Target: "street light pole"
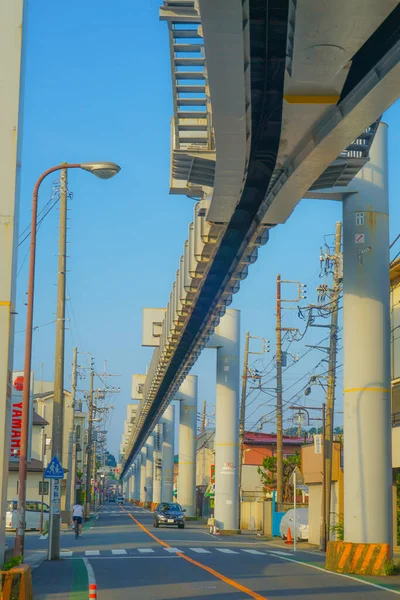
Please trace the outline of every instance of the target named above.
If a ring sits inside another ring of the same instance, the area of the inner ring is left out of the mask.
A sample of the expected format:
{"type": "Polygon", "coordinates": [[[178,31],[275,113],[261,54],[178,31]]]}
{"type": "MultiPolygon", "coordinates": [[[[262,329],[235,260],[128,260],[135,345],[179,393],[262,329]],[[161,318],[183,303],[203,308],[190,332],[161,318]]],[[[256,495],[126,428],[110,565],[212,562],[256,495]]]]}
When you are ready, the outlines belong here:
{"type": "Polygon", "coordinates": [[[42,182],[49,174],[62,169],[75,169],[79,168],[88,171],[101,178],[110,178],[119,172],[120,167],[114,163],[67,163],[54,166],[44,172],[37,181],[33,190],[32,203],[30,253],[27,298],[26,335],[25,340],[23,401],[22,414],[19,472],[18,505],[14,556],[24,556],[25,528],[26,478],[27,470],[29,428],[30,380],[32,357],[33,314],[36,256],[38,198],[39,189],[42,182]]]}

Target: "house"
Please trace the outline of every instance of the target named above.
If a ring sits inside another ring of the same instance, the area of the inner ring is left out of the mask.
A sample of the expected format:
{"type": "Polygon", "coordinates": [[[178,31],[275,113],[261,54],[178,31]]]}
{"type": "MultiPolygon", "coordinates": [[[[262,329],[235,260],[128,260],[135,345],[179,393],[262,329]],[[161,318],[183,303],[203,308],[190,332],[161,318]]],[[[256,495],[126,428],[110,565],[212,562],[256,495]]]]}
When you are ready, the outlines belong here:
{"type": "MultiPolygon", "coordinates": [[[[61,483],[61,508],[63,521],[69,521],[69,507],[75,502],[76,498],[77,472],[84,471],[85,458],[86,452],[85,431],[86,413],[82,411],[82,402],[72,403],[72,395],[70,391],[64,390],[63,438],[61,462],[66,474],[61,483]],[[71,472],[69,489],[67,491],[67,472],[71,472]]],[[[52,459],[51,439],[52,435],[54,395],[53,382],[41,381],[35,381],[34,388],[34,409],[36,413],[46,420],[47,424],[43,429],[47,440],[47,451],[45,457],[45,464],[52,459]]]]}
{"type": "MultiPolygon", "coordinates": [[[[34,411],[33,413],[32,430],[31,459],[27,465],[26,500],[36,500],[41,501],[42,491],[43,463],[44,437],[44,429],[49,423],[34,411]]],[[[9,461],[9,467],[7,489],[7,499],[11,500],[18,497],[19,481],[19,461],[9,461]]],[[[48,489],[48,482],[45,482],[44,489],[44,501],[48,503],[49,490],[48,489]]]]}
{"type": "MultiPolygon", "coordinates": [[[[275,433],[250,432],[245,432],[243,446],[242,471],[242,499],[245,500],[259,499],[265,497],[265,493],[258,470],[266,457],[272,457],[276,456],[277,442],[277,437],[275,433]]],[[[300,452],[301,447],[304,442],[304,438],[292,437],[283,436],[283,452],[284,458],[300,452]]]]}

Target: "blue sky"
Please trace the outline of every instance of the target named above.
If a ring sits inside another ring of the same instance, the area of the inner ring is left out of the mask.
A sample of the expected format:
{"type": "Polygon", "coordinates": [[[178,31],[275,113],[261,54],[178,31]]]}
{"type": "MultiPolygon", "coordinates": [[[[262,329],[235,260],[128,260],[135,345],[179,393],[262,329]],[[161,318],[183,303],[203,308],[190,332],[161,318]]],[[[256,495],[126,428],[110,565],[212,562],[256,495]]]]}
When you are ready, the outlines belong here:
{"type": "MultiPolygon", "coordinates": [[[[126,405],[130,400],[131,374],[144,372],[152,351],[141,347],[141,310],[147,306],[164,306],[168,299],[193,212],[193,203],[189,198],[168,195],[170,150],[171,86],[167,26],[158,20],[159,0],[137,3],[121,0],[112,5],[108,1],[56,3],[50,0],[30,4],[28,17],[25,109],[24,118],[20,231],[29,224],[31,192],[37,177],[50,166],[65,161],[113,160],[122,166],[120,174],[112,180],[101,181],[84,172],[72,171],[69,175],[69,190],[75,194],[69,206],[68,287],[66,349],[66,386],[70,387],[70,369],[73,345],[93,354],[98,369],[102,371],[105,358],[110,372],[122,374],[109,382],[121,388],[121,392],[113,401],[115,407],[109,431],[109,447],[114,452],[118,452],[126,405]]],[[[242,310],[242,330],[271,340],[271,353],[264,358],[264,366],[269,365],[274,353],[275,274],[309,283],[309,300],[315,300],[314,289],[318,285],[319,251],[325,235],[334,232],[335,222],[342,217],[339,203],[308,201],[300,204],[287,224],[272,231],[269,243],[261,251],[232,306],[242,310]]],[[[54,209],[43,222],[38,236],[37,275],[34,324],[40,326],[54,320],[56,298],[58,210],[54,209]]],[[[400,106],[398,102],[384,117],[390,128],[391,239],[399,233],[400,209],[397,200],[400,178],[396,163],[395,145],[400,136],[400,106]]],[[[52,379],[54,370],[54,323],[34,331],[33,366],[37,378],[52,379]]],[[[20,246],[14,368],[22,367],[26,308],[24,304],[27,281],[27,241],[20,246]]],[[[210,415],[215,399],[215,386],[211,374],[215,372],[215,351],[206,350],[192,371],[199,375],[199,406],[207,399],[210,415]]],[[[285,401],[296,395],[307,379],[295,383],[319,362],[322,354],[315,350],[285,373],[285,401]]],[[[254,394],[249,398],[248,423],[251,428],[260,416],[273,410],[271,396],[254,394]]],[[[313,343],[324,336],[312,332],[302,342],[291,346],[291,353],[301,355],[305,343],[313,343]]],[[[54,178],[50,177],[41,188],[40,207],[51,197],[54,178]]],[[[307,404],[318,406],[323,400],[322,391],[314,388],[307,404]]],[[[303,328],[294,311],[286,313],[285,323],[303,328]]],[[[341,404],[341,382],[338,378],[338,411],[341,404]]]]}

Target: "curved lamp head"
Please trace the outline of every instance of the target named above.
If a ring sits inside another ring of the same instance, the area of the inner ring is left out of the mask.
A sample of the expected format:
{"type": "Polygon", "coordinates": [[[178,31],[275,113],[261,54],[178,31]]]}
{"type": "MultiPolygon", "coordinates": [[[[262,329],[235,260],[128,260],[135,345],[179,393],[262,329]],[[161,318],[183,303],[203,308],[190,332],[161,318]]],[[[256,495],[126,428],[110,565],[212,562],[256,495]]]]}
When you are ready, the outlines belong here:
{"type": "Polygon", "coordinates": [[[83,169],[89,172],[102,179],[107,179],[111,178],[115,175],[120,171],[120,167],[116,163],[110,162],[97,162],[95,163],[81,163],[80,166],[83,169]]]}

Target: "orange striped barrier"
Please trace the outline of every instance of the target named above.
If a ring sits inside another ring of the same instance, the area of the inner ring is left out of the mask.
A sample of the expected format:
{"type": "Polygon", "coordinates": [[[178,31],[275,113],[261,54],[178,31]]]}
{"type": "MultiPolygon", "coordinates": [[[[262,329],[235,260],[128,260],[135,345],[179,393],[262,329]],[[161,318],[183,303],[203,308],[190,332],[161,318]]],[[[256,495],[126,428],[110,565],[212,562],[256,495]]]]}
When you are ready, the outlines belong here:
{"type": "Polygon", "coordinates": [[[387,563],[390,559],[390,546],[387,544],[373,544],[355,543],[339,541],[332,541],[327,544],[326,565],[326,569],[332,571],[342,573],[349,573],[365,575],[385,575],[385,568],[387,563]]]}
{"type": "Polygon", "coordinates": [[[31,570],[29,565],[22,564],[7,571],[0,571],[1,585],[0,596],[1,600],[9,600],[12,598],[18,598],[18,600],[31,600],[33,599],[31,570]]]}
{"type": "Polygon", "coordinates": [[[93,584],[89,584],[89,599],[93,599],[96,600],[97,598],[97,585],[92,583],[93,584]]]}

